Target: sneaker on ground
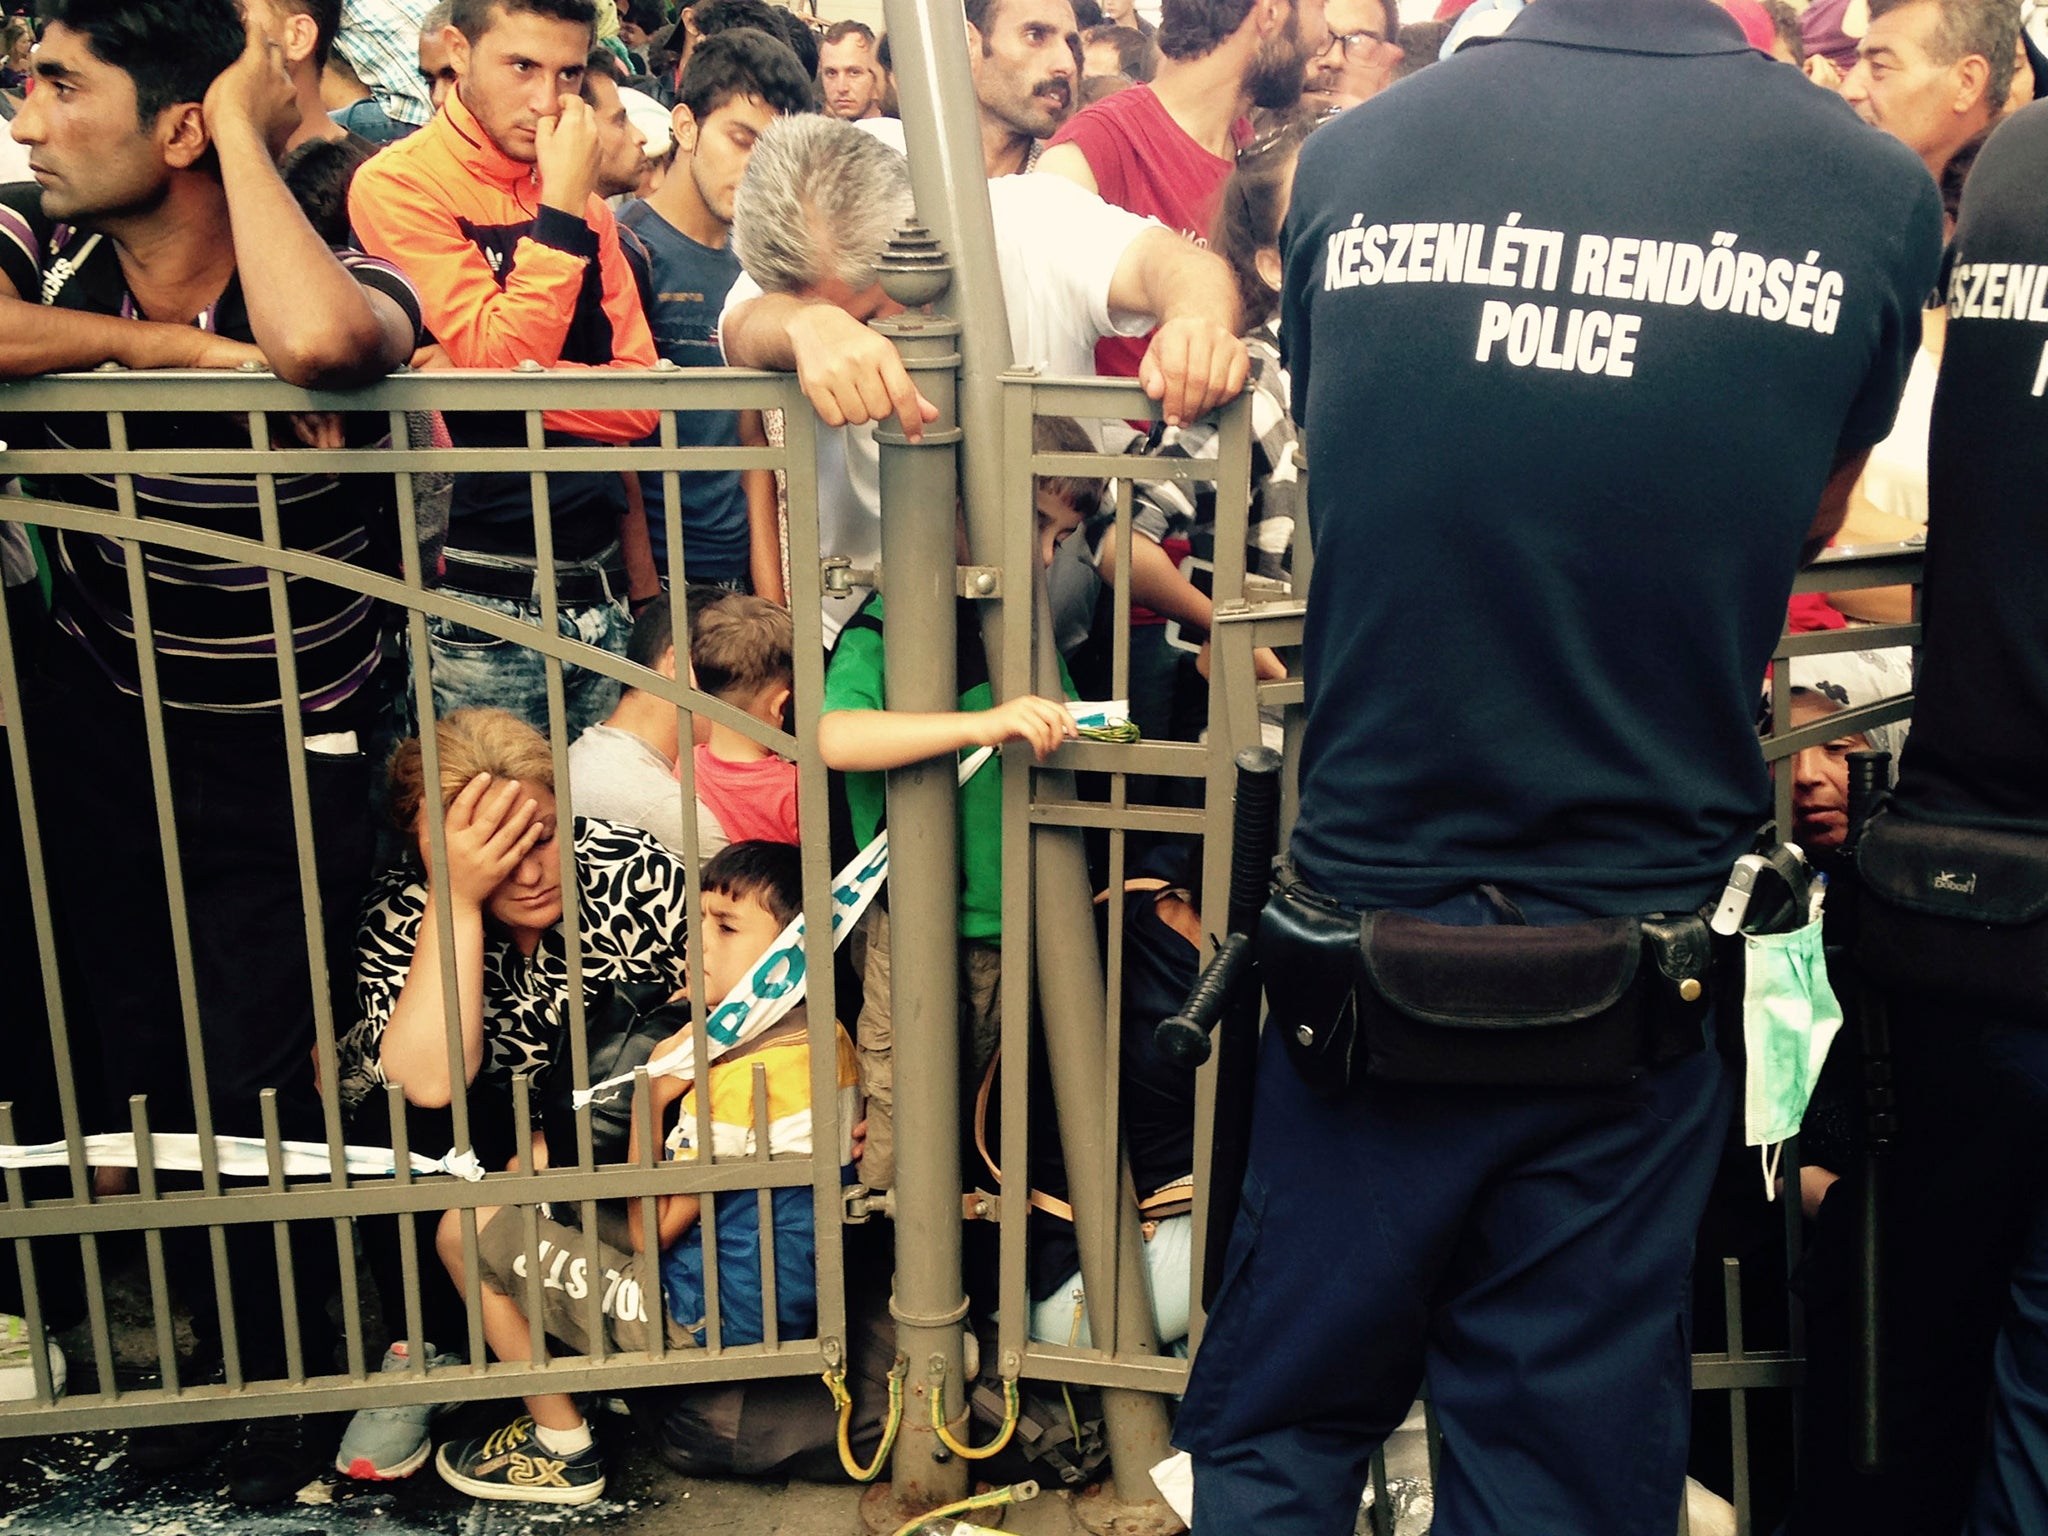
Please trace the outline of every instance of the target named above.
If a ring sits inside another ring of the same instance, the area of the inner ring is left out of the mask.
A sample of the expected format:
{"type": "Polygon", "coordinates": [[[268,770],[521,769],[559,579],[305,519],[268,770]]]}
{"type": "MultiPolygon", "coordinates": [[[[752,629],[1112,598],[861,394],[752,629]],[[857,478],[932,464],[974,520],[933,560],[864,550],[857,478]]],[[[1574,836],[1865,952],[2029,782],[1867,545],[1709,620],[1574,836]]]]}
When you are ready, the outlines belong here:
{"type": "Polygon", "coordinates": [[[572,1505],[594,1502],[603,1494],[605,1483],[603,1460],[595,1444],[570,1458],[553,1455],[537,1442],[531,1417],[522,1416],[487,1437],[441,1445],[436,1457],[436,1469],[447,1484],[476,1498],[572,1505]]]}
{"type": "Polygon", "coordinates": [[[297,1417],[257,1419],[249,1424],[242,1443],[228,1457],[228,1496],[233,1502],[246,1506],[265,1506],[286,1503],[316,1474],[317,1464],[305,1445],[305,1422],[297,1417]]]}
{"type": "MultiPolygon", "coordinates": [[[[21,1316],[0,1313],[0,1401],[25,1401],[35,1399],[37,1392],[28,1325],[21,1316]]],[[[65,1388],[67,1373],[66,1360],[55,1339],[45,1334],[53,1396],[61,1396],[65,1388]]]]}
{"type": "MultiPolygon", "coordinates": [[[[430,1426],[451,1405],[418,1403],[360,1410],[352,1417],[335,1457],[335,1469],[348,1477],[366,1480],[390,1480],[408,1477],[424,1464],[433,1450],[430,1426]]],[[[404,1372],[411,1369],[408,1343],[399,1342],[388,1347],[380,1372],[404,1372]]],[[[430,1343],[424,1345],[427,1371],[462,1362],[460,1355],[440,1352],[430,1343]]]]}

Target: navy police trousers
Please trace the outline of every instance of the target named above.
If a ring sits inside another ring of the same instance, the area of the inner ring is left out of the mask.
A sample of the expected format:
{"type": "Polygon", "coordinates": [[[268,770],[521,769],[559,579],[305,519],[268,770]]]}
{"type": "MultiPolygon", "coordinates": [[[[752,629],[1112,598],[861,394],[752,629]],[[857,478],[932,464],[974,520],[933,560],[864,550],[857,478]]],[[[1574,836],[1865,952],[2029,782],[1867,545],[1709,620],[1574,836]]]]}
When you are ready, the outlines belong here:
{"type": "Polygon", "coordinates": [[[1858,1470],[1854,1293],[1861,1169],[1852,1165],[1827,1195],[1800,1280],[1808,1326],[1806,1425],[1791,1536],[1928,1536],[2037,1536],[2048,1529],[2048,1029],[1989,1018],[1978,1005],[1900,995],[1892,999],[1891,1033],[1900,1128],[1884,1172],[1883,1469],[1875,1475],[1858,1470]]]}
{"type": "Polygon", "coordinates": [[[1625,1087],[1595,1090],[1484,1090],[1364,1083],[1337,1103],[1315,1099],[1292,1070],[1277,1028],[1268,1028],[1262,1050],[1252,1150],[1241,1211],[1175,1435],[1194,1457],[1196,1536],[1350,1536],[1373,1452],[1402,1421],[1425,1382],[1444,1436],[1434,1494],[1436,1536],[1669,1536],[1678,1524],[1690,1424],[1689,1280],[1697,1228],[1723,1143],[1731,1102],[1726,1064],[1711,1046],[1625,1087]]]}

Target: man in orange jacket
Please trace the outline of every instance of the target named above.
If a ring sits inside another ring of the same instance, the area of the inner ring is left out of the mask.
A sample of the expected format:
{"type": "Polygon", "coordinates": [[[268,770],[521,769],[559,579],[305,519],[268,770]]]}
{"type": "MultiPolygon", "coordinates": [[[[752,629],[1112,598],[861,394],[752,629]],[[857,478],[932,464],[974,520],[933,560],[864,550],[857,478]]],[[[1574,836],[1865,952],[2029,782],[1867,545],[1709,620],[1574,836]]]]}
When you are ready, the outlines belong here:
{"type": "MultiPolygon", "coordinates": [[[[598,123],[578,93],[594,34],[593,0],[455,0],[448,42],[457,85],[431,124],[367,163],[354,180],[348,207],[363,248],[400,266],[414,281],[440,355],[425,361],[463,368],[511,368],[529,360],[554,368],[647,368],[655,361],[653,342],[609,209],[594,191],[600,163],[598,123]]],[[[655,595],[651,560],[640,592],[631,592],[619,543],[627,505],[618,472],[550,472],[548,514],[561,632],[624,655],[630,623],[627,597],[655,595]]],[[[456,476],[441,585],[491,610],[538,621],[538,519],[525,473],[475,473],[456,476]]],[[[507,708],[545,731],[550,724],[541,656],[462,624],[429,616],[429,653],[436,712],[480,704],[507,708]]],[[[656,411],[549,411],[542,420],[551,447],[631,443],[657,430],[656,411]]],[[[606,717],[620,686],[595,672],[565,669],[568,737],[606,717]]],[[[516,413],[449,413],[450,435],[458,446],[499,446],[524,442],[524,418],[516,413]]]]}

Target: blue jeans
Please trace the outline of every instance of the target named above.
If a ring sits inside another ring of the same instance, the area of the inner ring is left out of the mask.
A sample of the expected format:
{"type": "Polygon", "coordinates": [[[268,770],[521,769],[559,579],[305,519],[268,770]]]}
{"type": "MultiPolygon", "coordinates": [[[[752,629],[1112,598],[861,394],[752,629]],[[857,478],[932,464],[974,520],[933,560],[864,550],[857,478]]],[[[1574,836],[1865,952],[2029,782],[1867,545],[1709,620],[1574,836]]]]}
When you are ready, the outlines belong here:
{"type": "MultiPolygon", "coordinates": [[[[489,707],[507,709],[545,734],[550,730],[545,663],[541,653],[455,621],[429,615],[426,620],[434,705],[438,717],[462,708],[489,707]]],[[[558,607],[559,633],[619,656],[626,654],[632,623],[623,592],[613,599],[586,607],[558,607]]],[[[605,720],[617,705],[622,684],[600,673],[566,664],[563,669],[567,740],[573,742],[587,727],[605,720]]],[[[540,613],[538,602],[464,593],[463,599],[477,607],[538,625],[540,613]]]]}

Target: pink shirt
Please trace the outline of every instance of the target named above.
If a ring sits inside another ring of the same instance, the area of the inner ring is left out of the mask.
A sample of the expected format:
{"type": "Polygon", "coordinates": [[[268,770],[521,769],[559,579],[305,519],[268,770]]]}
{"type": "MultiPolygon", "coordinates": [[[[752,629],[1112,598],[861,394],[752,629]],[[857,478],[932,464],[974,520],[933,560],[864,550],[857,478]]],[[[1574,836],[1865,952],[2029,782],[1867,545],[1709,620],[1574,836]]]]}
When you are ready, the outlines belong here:
{"type": "Polygon", "coordinates": [[[728,761],[713,756],[706,744],[694,747],[696,797],[712,814],[732,842],[759,840],[793,843],[798,841],[798,773],[795,765],[773,755],[750,761],[728,761]]]}

